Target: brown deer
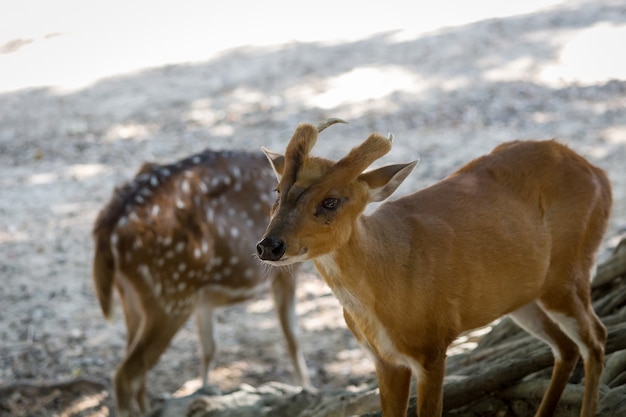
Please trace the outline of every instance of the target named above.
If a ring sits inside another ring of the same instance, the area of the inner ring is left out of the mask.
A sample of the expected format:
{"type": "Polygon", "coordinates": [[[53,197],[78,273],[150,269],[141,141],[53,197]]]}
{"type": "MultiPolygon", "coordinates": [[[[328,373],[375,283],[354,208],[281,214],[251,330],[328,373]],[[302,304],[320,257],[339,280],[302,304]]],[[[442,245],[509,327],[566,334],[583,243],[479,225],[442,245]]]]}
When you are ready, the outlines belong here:
{"type": "Polygon", "coordinates": [[[271,265],[288,265],[310,259],[343,306],[345,321],[360,343],[373,355],[378,378],[383,416],[405,416],[412,372],[417,377],[417,413],[420,417],[441,416],[446,349],[461,332],[482,326],[503,315],[510,315],[519,325],[550,345],[556,359],[551,380],[536,415],[551,416],[580,355],[583,359],[586,378],[581,417],[593,417],[597,406],[599,381],[603,368],[606,330],[592,309],[589,289],[590,273],[596,252],[606,228],[612,201],[610,185],[605,173],[557,141],[519,141],[502,144],[491,153],[473,161],[435,185],[382,205],[370,215],[362,214],[367,203],[387,199],[414,168],[417,162],[387,166],[362,172],[391,149],[391,139],[374,134],[338,162],[309,155],[318,133],[310,124],[300,124],[296,130],[283,155],[265,151],[280,182],[269,225],[257,247],[259,257],[271,265]]]}
{"type": "Polygon", "coordinates": [[[93,270],[95,291],[105,317],[110,319],[112,311],[112,287],[116,288],[121,300],[127,328],[127,351],[113,378],[113,385],[120,416],[134,415],[137,410],[146,412],[145,374],[156,362],[180,328],[194,311],[199,334],[202,386],[208,389],[209,367],[215,351],[214,308],[247,300],[271,289],[298,383],[309,389],[311,385],[304,359],[296,338],[295,293],[295,269],[269,268],[260,262],[253,253],[256,240],[263,231],[270,208],[276,181],[263,153],[205,151],[170,165],[145,164],[132,181],[116,189],[111,200],[98,216],[93,232],[95,247],[93,270]]]}

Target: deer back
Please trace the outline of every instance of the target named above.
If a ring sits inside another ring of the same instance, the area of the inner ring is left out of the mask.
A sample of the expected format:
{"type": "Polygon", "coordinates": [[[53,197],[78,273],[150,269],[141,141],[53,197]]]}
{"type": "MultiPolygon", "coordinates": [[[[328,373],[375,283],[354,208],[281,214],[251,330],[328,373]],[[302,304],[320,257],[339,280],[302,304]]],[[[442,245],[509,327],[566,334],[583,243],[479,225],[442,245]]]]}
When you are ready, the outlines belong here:
{"type": "MultiPolygon", "coordinates": [[[[383,205],[370,216],[361,216],[357,230],[363,238],[358,248],[371,256],[360,256],[360,266],[380,280],[369,280],[370,289],[366,285],[354,286],[354,295],[364,305],[416,306],[410,310],[417,317],[429,316],[444,317],[449,321],[443,328],[450,329],[450,338],[462,331],[480,326],[527,303],[552,288],[573,289],[577,287],[570,272],[557,270],[556,265],[570,265],[572,271],[589,271],[607,225],[612,201],[610,185],[606,174],[560,143],[553,141],[525,141],[508,143],[497,148],[490,154],[475,160],[435,185],[383,205]],[[391,282],[402,287],[400,291],[388,292],[391,282]],[[432,314],[433,308],[446,314],[432,314]]],[[[337,270],[353,270],[354,256],[346,248],[319,262],[320,266],[335,264],[337,270]]],[[[586,280],[585,275],[575,279],[586,280]]]]}
{"type": "Polygon", "coordinates": [[[253,255],[255,238],[262,232],[276,182],[263,155],[243,152],[221,152],[205,151],[170,165],[144,164],[134,179],[115,190],[112,199],[99,215],[93,232],[96,244],[96,255],[94,261],[94,276],[96,292],[105,316],[109,317],[111,312],[111,296],[114,274],[118,275],[121,285],[131,285],[144,299],[144,303],[155,303],[169,314],[189,313],[200,289],[214,293],[215,299],[221,303],[241,301],[265,290],[269,281],[269,276],[253,255]]]}

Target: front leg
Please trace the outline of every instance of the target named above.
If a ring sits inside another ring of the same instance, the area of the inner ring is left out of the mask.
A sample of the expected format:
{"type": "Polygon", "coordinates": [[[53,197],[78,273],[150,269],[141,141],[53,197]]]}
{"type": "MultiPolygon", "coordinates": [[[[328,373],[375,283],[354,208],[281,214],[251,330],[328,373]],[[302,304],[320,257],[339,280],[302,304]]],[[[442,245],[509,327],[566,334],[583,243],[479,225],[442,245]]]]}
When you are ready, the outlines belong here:
{"type": "Polygon", "coordinates": [[[199,347],[201,363],[201,370],[200,374],[202,382],[201,392],[211,395],[219,395],[220,391],[217,385],[210,385],[209,380],[210,365],[216,351],[215,332],[215,318],[214,311],[215,307],[208,296],[203,297],[205,298],[201,298],[195,309],[195,317],[199,339],[199,347]]]}
{"type": "Polygon", "coordinates": [[[358,341],[371,355],[374,360],[379,384],[382,415],[385,417],[405,417],[407,410],[410,391],[411,369],[403,366],[399,366],[386,361],[380,357],[370,345],[358,328],[355,322],[349,313],[344,308],[343,312],[346,323],[358,341]]]}
{"type": "Polygon", "coordinates": [[[405,417],[406,415],[410,391],[411,369],[401,366],[399,366],[383,361],[380,357],[375,357],[375,365],[379,384],[382,415],[385,417],[405,417]]]}
{"type": "Polygon", "coordinates": [[[445,365],[446,355],[445,350],[439,352],[435,352],[428,355],[420,355],[421,360],[415,360],[411,361],[411,366],[416,375],[417,383],[417,415],[420,417],[441,417],[443,410],[443,385],[445,373],[445,365]]]}
{"type": "Polygon", "coordinates": [[[278,270],[275,278],[272,284],[272,293],[281,327],[286,341],[289,355],[293,364],[298,384],[309,391],[315,392],[316,388],[312,385],[305,360],[302,352],[300,348],[297,336],[298,331],[295,308],[296,298],[296,279],[289,270],[278,270]]]}

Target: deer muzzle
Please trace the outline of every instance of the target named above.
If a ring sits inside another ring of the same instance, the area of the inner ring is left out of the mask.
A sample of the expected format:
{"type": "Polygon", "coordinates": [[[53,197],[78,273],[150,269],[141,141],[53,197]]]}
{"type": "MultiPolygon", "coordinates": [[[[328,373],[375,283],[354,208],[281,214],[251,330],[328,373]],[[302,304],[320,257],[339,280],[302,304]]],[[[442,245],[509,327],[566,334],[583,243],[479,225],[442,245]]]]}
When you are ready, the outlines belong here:
{"type": "Polygon", "coordinates": [[[286,250],[286,246],[283,240],[270,237],[265,237],[258,243],[256,247],[258,256],[261,260],[268,261],[277,261],[281,259],[284,254],[286,250]]]}

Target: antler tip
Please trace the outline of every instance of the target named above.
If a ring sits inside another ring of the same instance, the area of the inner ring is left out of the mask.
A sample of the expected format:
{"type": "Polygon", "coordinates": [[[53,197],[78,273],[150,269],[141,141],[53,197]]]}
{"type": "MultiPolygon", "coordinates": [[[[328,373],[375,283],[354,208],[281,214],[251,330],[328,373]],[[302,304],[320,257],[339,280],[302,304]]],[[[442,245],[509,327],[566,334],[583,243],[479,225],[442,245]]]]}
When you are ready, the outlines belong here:
{"type": "Polygon", "coordinates": [[[337,123],[341,123],[348,124],[348,122],[342,119],[336,118],[329,118],[319,123],[317,126],[318,133],[321,132],[328,127],[332,125],[337,123]]]}

